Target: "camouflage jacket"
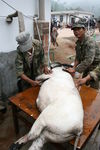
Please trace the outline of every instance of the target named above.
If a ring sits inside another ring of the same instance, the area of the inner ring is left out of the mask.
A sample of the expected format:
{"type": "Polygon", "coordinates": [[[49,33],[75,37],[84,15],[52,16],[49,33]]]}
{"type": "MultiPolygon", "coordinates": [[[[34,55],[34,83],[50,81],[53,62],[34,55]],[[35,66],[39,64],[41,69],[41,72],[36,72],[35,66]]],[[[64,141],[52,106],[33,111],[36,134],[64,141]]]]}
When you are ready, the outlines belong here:
{"type": "Polygon", "coordinates": [[[21,53],[19,47],[17,47],[17,56],[15,61],[16,71],[17,77],[20,78],[20,77],[23,73],[29,77],[29,78],[33,79],[38,75],[43,73],[43,68],[46,64],[47,66],[47,59],[44,54],[44,51],[42,47],[42,43],[41,45],[39,41],[34,39],[33,42],[34,51],[32,60],[32,64],[30,67],[28,61],[28,56],[27,52],[22,53],[22,51],[21,53]]]}
{"type": "Polygon", "coordinates": [[[100,63],[94,70],[90,72],[90,76],[96,81],[96,80],[100,80],[100,63]]]}
{"type": "Polygon", "coordinates": [[[82,73],[86,74],[83,76],[85,76],[91,71],[95,68],[96,68],[96,67],[100,62],[100,50],[98,46],[95,41],[91,38],[87,36],[86,35],[81,43],[79,40],[77,40],[76,45],[76,60],[78,60],[79,64],[76,68],[76,71],[82,73]]]}

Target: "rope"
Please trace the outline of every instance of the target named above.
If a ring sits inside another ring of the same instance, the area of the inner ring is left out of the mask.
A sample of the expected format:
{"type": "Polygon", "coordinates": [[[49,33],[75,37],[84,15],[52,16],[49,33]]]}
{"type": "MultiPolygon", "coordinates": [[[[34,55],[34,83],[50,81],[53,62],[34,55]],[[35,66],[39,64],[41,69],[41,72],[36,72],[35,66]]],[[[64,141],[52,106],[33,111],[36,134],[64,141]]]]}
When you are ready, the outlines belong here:
{"type": "Polygon", "coordinates": [[[17,10],[5,1],[3,0],[0,0],[11,8],[16,11],[17,10]]]}
{"type": "Polygon", "coordinates": [[[51,38],[50,34],[51,28],[51,22],[49,20],[49,30],[48,43],[48,66],[50,67],[51,62],[50,57],[50,50],[51,38]]]}
{"type": "MultiPolygon", "coordinates": [[[[50,43],[51,39],[50,36],[51,38],[50,34],[51,26],[51,22],[49,20],[49,30],[48,43],[48,66],[50,67],[51,62],[50,57],[50,47],[51,41],[50,43]]],[[[34,22],[35,21],[38,34],[39,38],[39,40],[42,44],[42,42],[39,29],[37,19],[38,18],[34,18],[34,22]]]]}

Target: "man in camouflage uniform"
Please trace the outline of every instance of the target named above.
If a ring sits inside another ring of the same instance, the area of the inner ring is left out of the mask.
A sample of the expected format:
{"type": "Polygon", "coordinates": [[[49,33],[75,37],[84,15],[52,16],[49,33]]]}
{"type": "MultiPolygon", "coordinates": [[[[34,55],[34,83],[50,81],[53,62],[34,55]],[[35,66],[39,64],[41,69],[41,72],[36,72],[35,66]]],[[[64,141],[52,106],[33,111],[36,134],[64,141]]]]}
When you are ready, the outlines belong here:
{"type": "Polygon", "coordinates": [[[79,89],[79,85],[80,86],[87,83],[87,82],[91,82],[91,86],[94,82],[97,82],[99,85],[97,88],[100,88],[100,64],[94,69],[94,70],[89,72],[89,74],[85,77],[81,79],[79,79],[76,81],[76,85],[79,89]]]}
{"type": "Polygon", "coordinates": [[[16,42],[17,41],[19,46],[17,48],[17,56],[15,61],[17,77],[18,79],[18,85],[19,91],[21,91],[31,86],[34,86],[39,85],[39,81],[36,81],[35,78],[37,76],[43,73],[43,72],[47,74],[52,72],[47,67],[47,60],[45,56],[44,55],[44,51],[42,47],[42,45],[39,41],[34,39],[32,42],[32,39],[29,33],[25,32],[21,32],[16,38],[16,42]]]}
{"type": "MultiPolygon", "coordinates": [[[[84,24],[80,23],[76,23],[78,24],[73,25],[72,29],[74,33],[74,35],[79,39],[76,42],[76,56],[73,68],[69,68],[68,70],[71,74],[72,73],[76,72],[83,73],[83,78],[85,77],[99,65],[100,61],[100,50],[96,43],[91,37],[87,36],[86,36],[85,32],[85,28],[84,24]]],[[[94,80],[91,80],[86,83],[90,85],[90,86],[94,88],[98,88],[99,87],[99,83],[94,80]]]]}

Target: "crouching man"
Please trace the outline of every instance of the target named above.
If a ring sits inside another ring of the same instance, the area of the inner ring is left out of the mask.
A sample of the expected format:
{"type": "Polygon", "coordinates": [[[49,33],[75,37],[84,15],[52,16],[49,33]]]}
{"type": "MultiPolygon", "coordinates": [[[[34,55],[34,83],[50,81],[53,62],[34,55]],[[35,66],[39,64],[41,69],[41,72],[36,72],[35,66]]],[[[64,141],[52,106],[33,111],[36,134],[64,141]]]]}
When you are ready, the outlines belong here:
{"type": "Polygon", "coordinates": [[[39,85],[39,81],[37,81],[36,82],[35,77],[43,73],[44,72],[46,74],[51,73],[51,70],[48,69],[47,64],[47,60],[45,54],[44,56],[44,51],[42,45],[38,40],[34,39],[33,40],[28,32],[22,32],[16,37],[16,41],[18,42],[17,52],[17,56],[15,61],[17,77],[18,79],[18,83],[17,83],[19,91],[20,92],[27,88],[29,88],[31,86],[35,86],[39,85]]]}
{"type": "MultiPolygon", "coordinates": [[[[72,74],[74,74],[76,72],[82,73],[83,74],[82,78],[86,79],[85,77],[92,71],[100,64],[100,49],[97,44],[95,40],[92,38],[86,35],[86,28],[83,22],[79,22],[81,23],[77,23],[72,26],[72,29],[76,38],[77,38],[75,50],[76,50],[76,55],[73,68],[70,68],[66,70],[68,71],[72,74]]],[[[98,88],[99,86],[98,82],[92,79],[92,80],[86,82],[87,85],[89,85],[93,88],[98,88]]]]}

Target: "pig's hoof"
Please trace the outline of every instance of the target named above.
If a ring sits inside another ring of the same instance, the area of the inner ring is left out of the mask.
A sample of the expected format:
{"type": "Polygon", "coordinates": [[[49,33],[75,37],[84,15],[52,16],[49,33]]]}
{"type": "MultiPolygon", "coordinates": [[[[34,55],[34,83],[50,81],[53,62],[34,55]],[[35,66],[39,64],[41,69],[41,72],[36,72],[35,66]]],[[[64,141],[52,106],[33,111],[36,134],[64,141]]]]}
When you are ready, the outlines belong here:
{"type": "Polygon", "coordinates": [[[9,148],[9,150],[21,150],[19,149],[23,146],[23,142],[22,144],[17,143],[13,143],[9,148]]]}

